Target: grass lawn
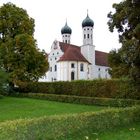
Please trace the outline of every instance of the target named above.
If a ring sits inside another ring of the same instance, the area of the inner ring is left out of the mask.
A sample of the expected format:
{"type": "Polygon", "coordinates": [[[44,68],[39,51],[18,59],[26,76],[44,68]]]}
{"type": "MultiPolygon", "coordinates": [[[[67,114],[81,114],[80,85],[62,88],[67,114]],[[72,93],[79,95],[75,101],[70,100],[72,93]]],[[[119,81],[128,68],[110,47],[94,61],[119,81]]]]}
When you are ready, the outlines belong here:
{"type": "Polygon", "coordinates": [[[22,118],[31,118],[38,117],[46,115],[46,116],[53,115],[57,115],[75,113],[79,113],[93,111],[99,111],[106,108],[107,107],[94,106],[82,105],[66,103],[63,103],[51,101],[34,99],[26,98],[21,98],[7,97],[2,98],[4,99],[0,99],[0,121],[11,120],[22,118]]]}

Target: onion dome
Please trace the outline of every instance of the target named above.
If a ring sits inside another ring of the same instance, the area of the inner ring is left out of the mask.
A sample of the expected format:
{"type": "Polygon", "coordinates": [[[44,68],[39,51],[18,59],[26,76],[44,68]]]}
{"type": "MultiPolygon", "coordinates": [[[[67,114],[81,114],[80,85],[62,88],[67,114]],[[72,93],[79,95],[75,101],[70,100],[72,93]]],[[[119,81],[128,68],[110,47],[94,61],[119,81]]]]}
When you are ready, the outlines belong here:
{"type": "Polygon", "coordinates": [[[92,19],[90,19],[90,18],[87,13],[87,17],[84,19],[82,23],[82,27],[87,27],[88,26],[93,27],[94,25],[94,23],[92,19]]]}
{"type": "Polygon", "coordinates": [[[65,25],[61,30],[61,34],[71,34],[72,32],[71,28],[67,25],[67,21],[65,25]]]}

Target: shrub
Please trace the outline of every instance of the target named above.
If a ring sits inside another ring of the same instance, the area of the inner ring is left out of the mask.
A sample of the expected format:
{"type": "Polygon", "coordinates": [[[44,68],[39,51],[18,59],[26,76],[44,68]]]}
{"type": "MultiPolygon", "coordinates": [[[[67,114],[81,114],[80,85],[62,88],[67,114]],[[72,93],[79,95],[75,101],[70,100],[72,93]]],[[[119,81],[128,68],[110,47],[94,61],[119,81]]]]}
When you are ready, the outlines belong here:
{"type": "Polygon", "coordinates": [[[23,94],[22,96],[33,98],[40,99],[48,100],[53,101],[57,101],[71,103],[81,104],[90,105],[98,105],[103,106],[120,107],[124,107],[136,105],[140,105],[140,100],[124,99],[119,99],[107,98],[91,97],[84,97],[78,96],[62,95],[49,94],[33,93],[29,93],[27,94],[23,94]]]}
{"type": "Polygon", "coordinates": [[[4,96],[0,94],[0,99],[4,98],[2,97],[4,96]]]}
{"type": "Polygon", "coordinates": [[[62,82],[42,82],[38,82],[28,83],[24,84],[24,87],[21,86],[19,90],[20,92],[24,92],[41,93],[51,94],[64,95],[72,95],[79,96],[94,97],[111,98],[115,98],[140,99],[140,92],[136,86],[131,83],[131,81],[127,80],[97,80],[87,81],[81,80],[83,81],[62,82]]]}
{"type": "Polygon", "coordinates": [[[0,139],[4,140],[11,139],[9,140],[21,139],[32,140],[30,139],[36,140],[43,139],[52,140],[50,139],[57,140],[66,139],[71,136],[75,134],[85,134],[85,135],[90,132],[92,133],[110,130],[118,126],[124,126],[130,124],[134,122],[140,121],[140,107],[138,106],[136,107],[132,107],[117,109],[110,109],[98,112],[90,112],[79,114],[68,115],[62,116],[64,115],[58,116],[43,117],[31,119],[25,119],[10,121],[8,121],[0,123],[0,139]]]}

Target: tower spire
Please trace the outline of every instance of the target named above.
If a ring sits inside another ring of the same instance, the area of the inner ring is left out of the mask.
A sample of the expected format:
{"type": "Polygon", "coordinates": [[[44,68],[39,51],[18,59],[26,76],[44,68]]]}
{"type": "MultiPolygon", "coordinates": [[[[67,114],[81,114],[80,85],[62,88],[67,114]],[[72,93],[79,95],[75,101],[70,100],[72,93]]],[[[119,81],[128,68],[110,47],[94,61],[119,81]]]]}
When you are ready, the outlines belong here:
{"type": "Polygon", "coordinates": [[[66,17],[66,21],[65,25],[67,25],[67,19],[66,17]]]}
{"type": "Polygon", "coordinates": [[[89,17],[88,14],[88,8],[87,11],[87,17],[89,17]]]}

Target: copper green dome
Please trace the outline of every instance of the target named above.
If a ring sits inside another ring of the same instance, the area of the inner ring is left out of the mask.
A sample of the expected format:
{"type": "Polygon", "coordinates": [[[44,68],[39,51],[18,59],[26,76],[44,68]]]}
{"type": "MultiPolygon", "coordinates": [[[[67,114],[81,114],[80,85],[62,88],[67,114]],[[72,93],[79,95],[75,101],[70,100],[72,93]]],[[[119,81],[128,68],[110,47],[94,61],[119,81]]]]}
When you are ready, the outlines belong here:
{"type": "Polygon", "coordinates": [[[61,30],[61,34],[71,34],[72,32],[71,28],[67,25],[67,21],[65,25],[61,30]]]}
{"type": "Polygon", "coordinates": [[[87,17],[84,19],[82,23],[82,27],[87,27],[88,26],[93,27],[94,25],[94,23],[92,19],[90,19],[90,18],[87,13],[87,17]]]}

